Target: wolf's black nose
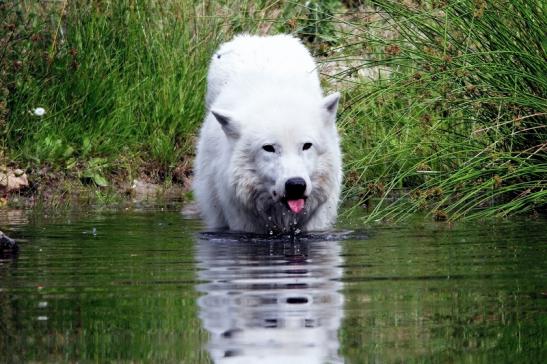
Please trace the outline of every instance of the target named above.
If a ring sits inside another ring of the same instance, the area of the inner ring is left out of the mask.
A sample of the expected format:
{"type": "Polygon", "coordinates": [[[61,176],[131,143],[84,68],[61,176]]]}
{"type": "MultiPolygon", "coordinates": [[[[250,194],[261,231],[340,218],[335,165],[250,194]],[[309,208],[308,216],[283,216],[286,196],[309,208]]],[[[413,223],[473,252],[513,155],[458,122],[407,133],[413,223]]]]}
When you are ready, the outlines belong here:
{"type": "Polygon", "coordinates": [[[286,181],[285,188],[285,192],[287,200],[294,200],[298,199],[303,198],[306,188],[306,183],[304,179],[299,177],[294,177],[296,178],[291,178],[286,181]]]}

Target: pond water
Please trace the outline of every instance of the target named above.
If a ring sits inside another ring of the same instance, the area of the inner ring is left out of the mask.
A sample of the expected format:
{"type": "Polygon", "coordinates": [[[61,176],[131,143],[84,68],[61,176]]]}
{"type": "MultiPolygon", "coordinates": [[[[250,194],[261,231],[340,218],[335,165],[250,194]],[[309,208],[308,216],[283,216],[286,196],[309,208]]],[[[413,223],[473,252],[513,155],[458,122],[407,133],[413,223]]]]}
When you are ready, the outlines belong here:
{"type": "MultiPolygon", "coordinates": [[[[547,356],[547,223],[540,219],[454,224],[417,221],[401,225],[383,225],[297,239],[266,239],[228,234],[200,234],[200,221],[184,219],[178,211],[151,209],[119,212],[84,212],[50,216],[31,211],[0,210],[0,229],[20,243],[20,254],[0,256],[0,362],[129,361],[133,362],[234,363],[493,362],[544,362],[547,356]]],[[[356,221],[341,224],[340,229],[358,226],[356,221]]]]}

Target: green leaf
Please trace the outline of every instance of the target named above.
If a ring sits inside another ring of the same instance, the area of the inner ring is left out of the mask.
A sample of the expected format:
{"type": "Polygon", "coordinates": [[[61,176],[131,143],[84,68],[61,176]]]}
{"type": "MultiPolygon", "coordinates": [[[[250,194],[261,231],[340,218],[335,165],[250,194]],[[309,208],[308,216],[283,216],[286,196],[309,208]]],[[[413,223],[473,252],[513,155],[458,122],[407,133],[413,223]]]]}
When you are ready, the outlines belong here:
{"type": "Polygon", "coordinates": [[[97,173],[93,173],[95,174],[92,174],[91,178],[95,184],[96,184],[101,187],[106,187],[108,186],[108,182],[105,177],[97,173]]]}
{"type": "Polygon", "coordinates": [[[63,152],[63,157],[67,158],[69,157],[73,154],[74,150],[74,148],[70,146],[67,146],[65,149],[64,154],[63,152]]]}
{"type": "Polygon", "coordinates": [[[92,146],[90,140],[90,138],[86,136],[87,137],[84,137],[82,145],[82,156],[86,156],[91,150],[92,146]]]}
{"type": "Polygon", "coordinates": [[[75,167],[77,163],[77,161],[74,157],[70,158],[66,161],[66,169],[69,170],[75,167]]]}

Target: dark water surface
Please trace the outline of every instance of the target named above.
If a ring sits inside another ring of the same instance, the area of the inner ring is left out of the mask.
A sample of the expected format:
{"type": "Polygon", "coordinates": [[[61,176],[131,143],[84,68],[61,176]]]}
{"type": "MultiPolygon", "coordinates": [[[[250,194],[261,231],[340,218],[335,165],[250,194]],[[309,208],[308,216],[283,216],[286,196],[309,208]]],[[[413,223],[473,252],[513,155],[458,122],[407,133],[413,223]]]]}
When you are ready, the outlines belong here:
{"type": "Polygon", "coordinates": [[[29,211],[0,211],[0,229],[20,242],[20,254],[0,256],[0,362],[108,362],[115,361],[203,363],[302,363],[431,362],[540,363],[547,360],[547,223],[540,219],[467,224],[423,223],[372,226],[357,235],[347,233],[320,235],[294,242],[222,235],[200,234],[200,222],[183,219],[178,211],[90,212],[51,217],[29,211]]]}

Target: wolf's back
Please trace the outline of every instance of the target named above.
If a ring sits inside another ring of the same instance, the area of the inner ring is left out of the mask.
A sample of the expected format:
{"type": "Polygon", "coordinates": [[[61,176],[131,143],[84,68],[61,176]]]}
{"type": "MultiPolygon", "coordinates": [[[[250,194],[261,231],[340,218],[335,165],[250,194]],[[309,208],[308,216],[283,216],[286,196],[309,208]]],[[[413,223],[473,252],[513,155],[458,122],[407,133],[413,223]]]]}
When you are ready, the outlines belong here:
{"type": "Polygon", "coordinates": [[[240,35],[229,42],[222,44],[212,58],[209,69],[206,102],[207,109],[209,109],[223,89],[231,83],[248,81],[255,83],[259,80],[275,80],[281,78],[289,78],[293,75],[301,82],[303,78],[308,85],[310,90],[320,90],[319,78],[315,63],[308,50],[303,46],[299,40],[289,35],[280,35],[265,37],[246,35],[240,35]]]}

